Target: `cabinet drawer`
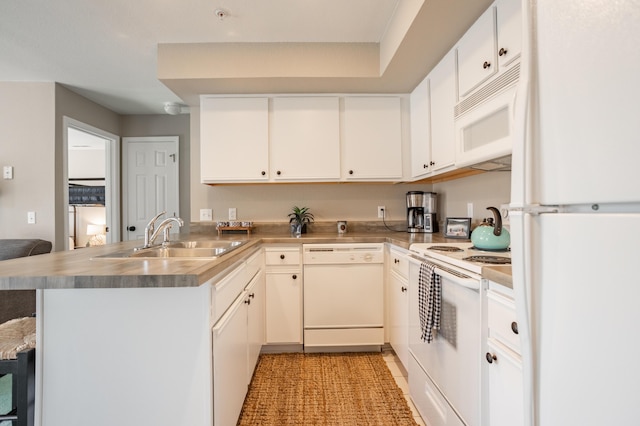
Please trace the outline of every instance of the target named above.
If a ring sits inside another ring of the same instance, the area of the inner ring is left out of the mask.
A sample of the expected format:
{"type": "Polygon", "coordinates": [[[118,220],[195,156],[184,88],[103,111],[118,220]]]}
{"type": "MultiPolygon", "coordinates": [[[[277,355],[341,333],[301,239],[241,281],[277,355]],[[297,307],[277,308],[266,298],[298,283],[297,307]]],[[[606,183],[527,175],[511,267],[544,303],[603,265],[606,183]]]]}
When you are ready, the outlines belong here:
{"type": "Polygon", "coordinates": [[[246,274],[245,276],[246,268],[243,262],[239,266],[220,281],[213,286],[212,294],[211,317],[211,325],[215,324],[231,305],[238,296],[244,289],[247,283],[246,274]]]}
{"type": "Polygon", "coordinates": [[[265,249],[265,261],[266,265],[299,265],[301,261],[300,247],[291,247],[289,248],[269,248],[265,249]]]}
{"type": "Polygon", "coordinates": [[[520,338],[517,332],[517,323],[515,305],[513,299],[508,298],[492,291],[487,291],[488,305],[488,319],[489,337],[497,340],[513,350],[519,353],[520,349],[520,338]]]}
{"type": "Polygon", "coordinates": [[[407,257],[399,251],[391,250],[390,253],[390,260],[391,270],[396,272],[399,275],[404,278],[408,278],[409,270],[409,265],[407,257]]]}

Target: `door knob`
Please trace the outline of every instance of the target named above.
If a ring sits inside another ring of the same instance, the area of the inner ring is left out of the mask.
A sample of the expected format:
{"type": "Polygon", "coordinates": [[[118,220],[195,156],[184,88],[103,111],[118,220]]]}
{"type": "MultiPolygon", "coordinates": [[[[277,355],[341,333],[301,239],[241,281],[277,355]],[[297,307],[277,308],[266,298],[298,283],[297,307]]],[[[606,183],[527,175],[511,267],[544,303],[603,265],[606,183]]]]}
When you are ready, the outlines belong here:
{"type": "Polygon", "coordinates": [[[127,230],[130,231],[135,231],[136,229],[136,227],[134,226],[131,226],[127,227],[127,230]]]}

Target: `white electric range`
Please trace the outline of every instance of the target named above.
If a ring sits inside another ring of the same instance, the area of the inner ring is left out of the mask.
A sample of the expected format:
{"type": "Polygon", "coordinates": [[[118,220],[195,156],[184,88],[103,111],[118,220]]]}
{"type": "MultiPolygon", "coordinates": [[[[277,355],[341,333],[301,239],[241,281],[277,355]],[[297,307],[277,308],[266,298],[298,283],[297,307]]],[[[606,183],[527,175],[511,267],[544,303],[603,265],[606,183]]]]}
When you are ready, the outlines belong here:
{"type": "Polygon", "coordinates": [[[475,249],[471,242],[453,243],[415,243],[410,246],[411,255],[409,285],[409,385],[412,399],[427,424],[447,426],[481,426],[481,382],[482,322],[481,273],[484,266],[510,262],[510,251],[496,252],[475,249]],[[420,270],[423,263],[435,265],[434,273],[440,276],[441,288],[441,299],[440,326],[433,341],[427,343],[421,339],[420,284],[420,270]]]}
{"type": "Polygon", "coordinates": [[[511,253],[509,249],[503,250],[492,251],[475,248],[471,242],[461,242],[459,243],[415,243],[410,245],[410,251],[416,253],[422,257],[430,257],[466,270],[479,275],[482,271],[482,267],[491,265],[511,263],[511,253]]]}

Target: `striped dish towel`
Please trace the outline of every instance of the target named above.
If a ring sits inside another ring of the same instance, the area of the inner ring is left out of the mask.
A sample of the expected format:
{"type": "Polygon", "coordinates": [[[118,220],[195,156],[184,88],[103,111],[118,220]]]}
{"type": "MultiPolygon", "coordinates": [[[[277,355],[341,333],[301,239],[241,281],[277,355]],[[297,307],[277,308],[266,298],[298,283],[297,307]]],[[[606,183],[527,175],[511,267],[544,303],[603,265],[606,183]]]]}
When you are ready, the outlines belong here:
{"type": "Polygon", "coordinates": [[[440,330],[441,300],[441,277],[434,270],[436,265],[429,263],[422,263],[420,267],[418,287],[418,304],[420,320],[421,338],[425,342],[429,343],[433,340],[434,336],[433,330],[440,330]]]}

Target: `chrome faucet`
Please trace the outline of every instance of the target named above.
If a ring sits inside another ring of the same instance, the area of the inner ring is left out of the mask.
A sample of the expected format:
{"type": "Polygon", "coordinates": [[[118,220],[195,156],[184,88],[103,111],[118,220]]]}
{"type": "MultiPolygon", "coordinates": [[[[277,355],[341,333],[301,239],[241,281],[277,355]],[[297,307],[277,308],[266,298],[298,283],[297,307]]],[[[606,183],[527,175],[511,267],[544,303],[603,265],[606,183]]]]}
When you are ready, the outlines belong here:
{"type": "Polygon", "coordinates": [[[170,230],[172,227],[173,223],[177,223],[180,228],[185,224],[182,219],[178,217],[170,217],[163,220],[149,238],[149,245],[153,244],[158,235],[162,232],[164,232],[163,241],[163,245],[169,242],[170,236],[170,230]]]}
{"type": "Polygon", "coordinates": [[[144,244],[142,249],[148,248],[152,245],[152,240],[151,236],[155,233],[155,222],[162,216],[167,212],[163,211],[159,213],[149,221],[145,228],[144,235],[144,244]]]}

